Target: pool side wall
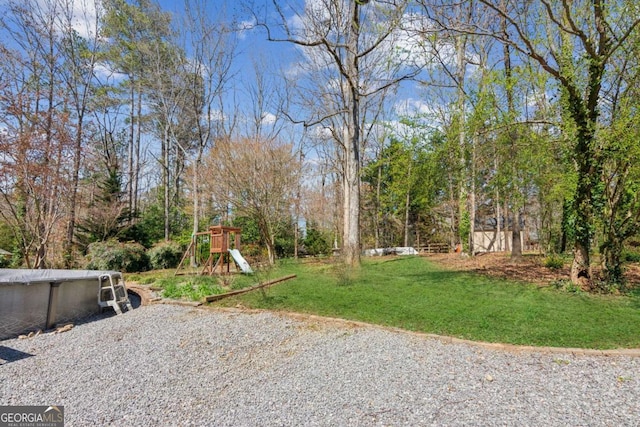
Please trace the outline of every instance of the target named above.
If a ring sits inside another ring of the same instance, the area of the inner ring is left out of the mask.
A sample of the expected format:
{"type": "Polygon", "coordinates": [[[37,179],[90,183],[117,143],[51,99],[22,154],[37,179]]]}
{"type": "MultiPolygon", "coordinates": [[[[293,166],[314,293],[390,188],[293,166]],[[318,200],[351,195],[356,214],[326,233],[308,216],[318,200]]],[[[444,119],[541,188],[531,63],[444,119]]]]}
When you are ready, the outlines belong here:
{"type": "Polygon", "coordinates": [[[97,297],[99,289],[99,281],[95,278],[79,278],[62,281],[31,283],[0,283],[0,340],[11,338],[33,331],[50,329],[59,324],[73,322],[100,312],[101,308],[98,304],[97,297]]]}

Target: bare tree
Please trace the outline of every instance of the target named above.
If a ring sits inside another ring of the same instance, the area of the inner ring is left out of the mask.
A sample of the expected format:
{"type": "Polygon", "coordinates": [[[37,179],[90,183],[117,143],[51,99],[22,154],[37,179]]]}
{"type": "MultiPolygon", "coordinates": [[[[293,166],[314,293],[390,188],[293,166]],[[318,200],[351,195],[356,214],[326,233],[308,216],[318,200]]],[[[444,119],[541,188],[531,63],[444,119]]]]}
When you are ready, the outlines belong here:
{"type": "Polygon", "coordinates": [[[64,259],[66,267],[71,267],[73,258],[73,249],[77,218],[76,206],[79,189],[82,153],[87,137],[87,129],[90,125],[89,110],[94,84],[94,74],[101,45],[98,31],[101,14],[100,2],[95,2],[78,4],[72,0],[61,0],[62,9],[59,15],[61,31],[64,35],[61,44],[61,54],[64,59],[61,76],[70,96],[70,103],[75,122],[74,131],[74,142],[71,190],[69,197],[69,211],[64,249],[64,259]],[[74,27],[77,21],[82,22],[86,25],[77,31],[74,27]]]}
{"type": "Polygon", "coordinates": [[[61,63],[59,47],[60,31],[58,16],[60,4],[54,0],[47,1],[8,2],[5,16],[0,17],[0,29],[4,40],[11,41],[11,45],[3,43],[0,47],[0,73],[9,84],[2,85],[0,95],[0,120],[3,130],[0,136],[0,194],[3,204],[0,214],[11,225],[18,239],[27,267],[46,268],[49,262],[49,250],[58,224],[65,214],[65,205],[59,200],[69,192],[70,177],[66,174],[70,167],[67,161],[71,141],[69,117],[63,107],[69,102],[60,80],[61,63]]]}
{"type": "MultiPolygon", "coordinates": [[[[193,141],[191,165],[191,194],[193,210],[193,234],[200,232],[201,200],[201,167],[205,150],[212,145],[214,141],[232,133],[233,125],[225,120],[225,105],[222,100],[234,75],[232,67],[236,53],[237,43],[230,28],[224,22],[225,10],[218,11],[218,20],[213,21],[207,7],[207,2],[203,0],[186,0],[184,21],[182,37],[185,51],[191,52],[191,61],[185,61],[183,73],[187,78],[188,84],[184,95],[190,105],[186,112],[193,115],[192,120],[195,125],[193,141]]],[[[195,265],[195,254],[190,263],[195,265]]]]}
{"type": "Polygon", "coordinates": [[[207,168],[206,190],[217,202],[221,209],[231,208],[236,215],[246,215],[256,220],[262,239],[267,248],[270,264],[275,263],[275,239],[284,224],[289,224],[291,220],[291,200],[295,194],[299,169],[296,154],[291,145],[283,144],[276,140],[244,139],[237,140],[227,139],[217,141],[206,160],[207,168]]]}
{"type": "Polygon", "coordinates": [[[303,119],[297,118],[298,114],[289,112],[295,122],[303,122],[306,127],[319,126],[328,131],[336,145],[335,157],[342,183],[342,245],[344,261],[351,266],[359,266],[360,259],[360,172],[363,149],[371,123],[367,123],[367,107],[380,104],[370,100],[380,96],[403,80],[416,75],[421,67],[407,58],[406,52],[394,51],[391,47],[403,23],[408,2],[377,2],[342,0],[323,0],[306,3],[303,11],[292,4],[288,4],[286,10],[292,10],[299,26],[291,26],[285,12],[285,6],[276,1],[272,2],[280,18],[278,28],[258,19],[258,24],[266,28],[269,40],[293,43],[301,48],[306,56],[300,65],[301,71],[313,73],[312,77],[306,80],[297,75],[300,98],[308,114],[303,119]],[[393,57],[394,53],[404,58],[393,57]]]}

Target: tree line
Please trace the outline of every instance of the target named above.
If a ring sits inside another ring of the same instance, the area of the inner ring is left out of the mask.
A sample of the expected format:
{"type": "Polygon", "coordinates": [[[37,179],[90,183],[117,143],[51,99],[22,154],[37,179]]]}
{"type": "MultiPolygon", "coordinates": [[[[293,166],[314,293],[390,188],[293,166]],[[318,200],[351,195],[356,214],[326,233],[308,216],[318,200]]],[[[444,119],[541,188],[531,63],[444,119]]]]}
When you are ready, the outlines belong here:
{"type": "Polygon", "coordinates": [[[0,227],[3,231],[0,246],[15,252],[14,264],[36,268],[81,266],[89,244],[110,239],[138,241],[148,247],[160,241],[188,242],[191,235],[219,222],[247,227],[246,240],[263,249],[266,259],[339,249],[345,263],[356,268],[363,248],[441,243],[474,254],[485,234],[491,237],[488,249],[509,250],[518,257],[525,246],[547,253],[573,252],[571,280],[586,289],[623,288],[625,250],[637,241],[640,221],[637,100],[640,6],[631,0],[597,1],[467,0],[454,3],[437,0],[373,0],[267,1],[235,12],[213,7],[204,0],[185,0],[181,12],[168,13],[152,0],[110,0],[87,2],[68,0],[5,1],[0,24],[0,227]],[[296,58],[240,54],[247,31],[283,47],[296,58]],[[593,275],[594,253],[601,259],[602,277],[593,275]]]}

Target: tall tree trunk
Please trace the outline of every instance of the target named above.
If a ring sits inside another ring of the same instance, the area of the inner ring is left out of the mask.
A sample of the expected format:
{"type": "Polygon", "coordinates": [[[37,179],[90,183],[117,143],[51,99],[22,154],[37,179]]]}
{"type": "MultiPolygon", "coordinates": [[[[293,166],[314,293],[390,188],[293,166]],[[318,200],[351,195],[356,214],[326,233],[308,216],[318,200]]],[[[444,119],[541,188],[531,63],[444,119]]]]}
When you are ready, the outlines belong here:
{"type": "Polygon", "coordinates": [[[380,204],[381,191],[382,171],[382,166],[380,163],[378,166],[378,174],[376,186],[376,197],[374,209],[375,209],[374,233],[375,235],[375,248],[380,248],[380,226],[382,218],[381,219],[380,204]]]}
{"type": "Polygon", "coordinates": [[[513,232],[513,226],[509,227],[509,223],[510,211],[508,207],[507,200],[505,200],[504,209],[503,209],[505,221],[505,224],[503,232],[504,234],[504,250],[508,252],[510,251],[510,247],[511,241],[513,239],[509,239],[508,233],[509,231],[513,232]]]}
{"type": "Polygon", "coordinates": [[[294,241],[294,259],[298,259],[299,255],[300,225],[299,227],[301,216],[301,191],[302,181],[301,179],[304,160],[304,154],[301,145],[298,151],[299,168],[297,172],[297,183],[296,187],[295,208],[294,241]]]}
{"type": "MultiPolygon", "coordinates": [[[[495,198],[496,221],[497,247],[497,251],[501,253],[503,249],[502,240],[502,233],[501,212],[500,205],[501,201],[500,198],[500,191],[496,187],[495,198]]],[[[496,171],[498,167],[497,155],[495,155],[494,164],[496,171]]]]}
{"type": "Polygon", "coordinates": [[[450,228],[449,226],[450,235],[450,248],[456,248],[457,243],[458,235],[456,224],[457,223],[456,218],[457,206],[455,198],[454,175],[450,170],[448,178],[449,188],[450,228]]]}
{"type": "Polygon", "coordinates": [[[517,259],[522,257],[522,243],[521,234],[520,217],[521,217],[519,209],[514,209],[513,212],[512,240],[511,243],[511,257],[517,259]]]}
{"type": "Polygon", "coordinates": [[[165,241],[169,241],[170,239],[170,177],[169,138],[169,131],[167,126],[165,126],[162,146],[163,166],[163,175],[164,197],[164,237],[165,241]]]}
{"type": "Polygon", "coordinates": [[[272,237],[271,239],[267,241],[268,262],[271,266],[275,265],[276,258],[275,247],[275,238],[272,237]]]}
{"type": "Polygon", "coordinates": [[[132,220],[134,212],[134,181],[135,175],[134,168],[135,124],[135,109],[136,103],[134,81],[130,82],[130,122],[128,148],[128,160],[127,158],[128,170],[127,172],[128,176],[127,188],[128,202],[128,217],[130,224],[132,220]]]}
{"type": "MultiPolygon", "coordinates": [[[[566,198],[563,202],[563,206],[561,222],[561,237],[560,248],[559,252],[564,253],[567,249],[568,232],[570,212],[571,204],[566,198]]],[[[549,240],[551,241],[551,237],[549,240]]]]}
{"type": "Polygon", "coordinates": [[[599,157],[594,143],[595,139],[595,128],[598,115],[598,103],[602,74],[604,70],[603,65],[602,68],[590,69],[590,81],[588,98],[586,104],[574,88],[568,88],[569,100],[572,104],[571,115],[577,126],[577,139],[575,147],[575,158],[578,171],[578,180],[574,200],[574,210],[576,217],[574,252],[574,259],[571,270],[571,281],[585,289],[591,289],[593,284],[590,260],[591,241],[593,237],[593,227],[594,207],[603,195],[597,191],[602,172],[602,161],[599,157]]]}
{"type": "MultiPolygon", "coordinates": [[[[592,203],[592,188],[594,179],[589,176],[589,172],[584,172],[579,174],[578,179],[578,183],[574,201],[574,206],[576,218],[576,223],[574,249],[574,258],[571,269],[571,282],[588,290],[591,286],[592,274],[590,260],[591,240],[593,232],[592,227],[593,210],[592,203]]],[[[585,152],[581,152],[583,160],[581,169],[591,170],[591,161],[584,159],[585,152]]],[[[583,146],[583,143],[579,143],[578,146],[583,146]]]]}
{"type": "Polygon", "coordinates": [[[600,248],[602,259],[602,269],[604,276],[603,278],[607,284],[618,286],[619,289],[624,289],[625,284],[624,271],[622,265],[623,239],[619,236],[615,236],[616,230],[610,230],[604,244],[600,248]]]}
{"type": "MultiPolygon", "coordinates": [[[[203,147],[201,143],[198,148],[198,153],[193,165],[192,187],[193,199],[193,220],[192,239],[196,239],[196,235],[199,231],[199,212],[200,208],[199,203],[199,184],[200,166],[202,161],[203,151],[203,147]]],[[[193,268],[197,267],[195,249],[190,256],[190,264],[193,268]]]]}
{"type": "MultiPolygon", "coordinates": [[[[53,123],[56,83],[55,74],[55,57],[53,39],[49,39],[48,65],[48,76],[49,81],[47,95],[47,104],[45,136],[45,153],[43,159],[43,169],[48,172],[51,164],[52,149],[54,143],[53,138],[54,131],[53,123]]],[[[36,264],[35,268],[40,269],[46,268],[47,245],[48,245],[47,239],[48,229],[46,223],[48,214],[56,200],[54,189],[59,183],[54,181],[56,178],[47,172],[47,176],[44,178],[46,183],[45,187],[49,188],[51,192],[41,203],[37,228],[38,232],[37,241],[38,239],[37,248],[36,264]]]]}
{"type": "Polygon", "coordinates": [[[474,239],[475,235],[476,203],[476,157],[477,135],[474,135],[472,140],[471,167],[471,180],[470,184],[469,207],[469,211],[470,221],[468,242],[469,246],[469,254],[474,257],[475,253],[475,243],[474,239]]]}
{"type": "Polygon", "coordinates": [[[136,127],[135,152],[134,172],[133,176],[132,205],[132,209],[133,219],[135,220],[139,214],[139,186],[141,165],[140,161],[141,147],[141,138],[142,128],[141,124],[142,116],[142,92],[139,87],[137,104],[136,127]]]}
{"type": "Polygon", "coordinates": [[[258,222],[259,231],[262,239],[267,247],[268,260],[270,266],[275,265],[276,258],[275,241],[275,234],[266,217],[263,214],[261,218],[258,222]]]}
{"type": "Polygon", "coordinates": [[[404,233],[404,242],[403,246],[408,248],[409,244],[409,230],[410,208],[411,182],[412,178],[411,173],[412,175],[412,163],[410,162],[408,167],[407,180],[408,185],[406,197],[405,202],[405,210],[404,233]]]}
{"type": "Polygon", "coordinates": [[[467,211],[467,193],[465,171],[467,170],[465,158],[466,144],[466,136],[465,127],[466,123],[465,112],[465,90],[464,86],[466,70],[465,52],[467,39],[466,35],[459,35],[456,39],[456,54],[457,72],[456,76],[457,92],[457,108],[459,132],[458,139],[460,154],[460,177],[459,181],[458,218],[458,242],[461,246],[461,252],[464,252],[465,239],[468,241],[468,236],[462,236],[461,233],[460,221],[462,221],[467,211]]]}
{"type": "Polygon", "coordinates": [[[79,174],[81,162],[83,131],[83,122],[84,112],[81,112],[78,118],[78,127],[75,141],[74,158],[73,172],[70,199],[70,207],[69,218],[67,226],[66,238],[63,253],[64,251],[64,264],[66,268],[71,268],[73,264],[72,259],[73,244],[75,235],[76,221],[76,210],[77,196],[79,188],[79,174]]]}
{"type": "MultiPolygon", "coordinates": [[[[345,263],[350,266],[359,266],[360,262],[359,233],[359,157],[357,143],[357,137],[349,135],[346,144],[347,149],[346,155],[348,159],[345,164],[346,168],[343,180],[343,242],[344,252],[343,254],[345,263]]],[[[355,132],[355,128],[351,131],[355,132]]]]}
{"type": "Polygon", "coordinates": [[[343,222],[343,245],[344,251],[343,255],[345,263],[349,266],[357,268],[360,264],[360,172],[360,124],[359,81],[360,75],[359,71],[358,46],[360,31],[360,7],[358,2],[349,2],[351,21],[349,32],[346,36],[346,62],[349,84],[346,95],[349,112],[346,116],[346,123],[343,141],[345,149],[345,168],[343,178],[343,222]]]}
{"type": "MultiPolygon", "coordinates": [[[[520,211],[519,207],[520,201],[520,189],[518,185],[518,167],[516,161],[518,153],[517,145],[518,137],[517,131],[513,128],[508,131],[509,137],[510,149],[512,168],[512,180],[517,184],[513,186],[514,195],[511,198],[514,202],[512,210],[513,215],[512,224],[511,257],[516,259],[522,257],[522,249],[520,219],[520,211]]],[[[505,43],[503,49],[505,76],[505,89],[507,101],[508,118],[510,122],[515,121],[517,115],[514,102],[513,80],[510,53],[510,46],[505,43]]],[[[504,38],[508,38],[507,25],[506,17],[502,17],[502,30],[504,38]]],[[[503,11],[506,11],[506,6],[504,0],[501,5],[503,11]]]]}

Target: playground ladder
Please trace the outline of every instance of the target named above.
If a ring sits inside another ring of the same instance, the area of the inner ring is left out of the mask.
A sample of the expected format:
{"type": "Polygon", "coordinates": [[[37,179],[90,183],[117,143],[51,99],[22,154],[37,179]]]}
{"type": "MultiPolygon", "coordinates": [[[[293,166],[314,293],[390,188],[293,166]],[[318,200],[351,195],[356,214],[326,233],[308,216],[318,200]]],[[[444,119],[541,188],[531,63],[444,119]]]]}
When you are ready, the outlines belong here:
{"type": "Polygon", "coordinates": [[[100,287],[98,295],[98,304],[103,308],[112,307],[117,315],[127,311],[132,310],[132,306],[127,293],[124,283],[120,277],[115,278],[109,274],[105,274],[100,277],[100,287]]]}

